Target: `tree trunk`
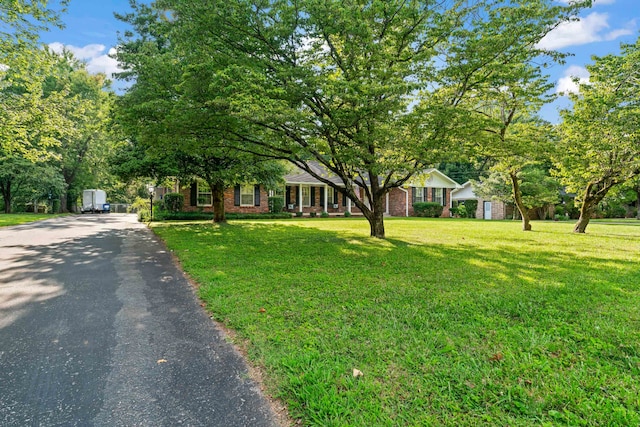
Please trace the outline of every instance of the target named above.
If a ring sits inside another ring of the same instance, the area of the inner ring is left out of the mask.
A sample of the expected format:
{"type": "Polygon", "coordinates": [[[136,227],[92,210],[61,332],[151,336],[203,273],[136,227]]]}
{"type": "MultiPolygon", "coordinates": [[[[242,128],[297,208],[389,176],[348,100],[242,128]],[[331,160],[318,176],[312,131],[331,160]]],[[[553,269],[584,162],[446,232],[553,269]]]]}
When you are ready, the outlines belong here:
{"type": "Polygon", "coordinates": [[[6,214],[10,214],[11,212],[11,198],[10,194],[5,194],[3,195],[4,205],[4,211],[6,214]]]}
{"type": "Polygon", "coordinates": [[[513,193],[516,206],[521,215],[522,219],[522,227],[523,231],[531,231],[531,227],[529,213],[527,208],[523,204],[521,191],[519,186],[519,182],[516,173],[509,173],[512,183],[513,189],[513,193]]]}
{"type": "Polygon", "coordinates": [[[4,213],[8,214],[11,213],[11,182],[12,181],[8,180],[6,181],[0,182],[0,189],[2,193],[3,197],[4,205],[4,213]]]}
{"type": "Polygon", "coordinates": [[[573,231],[575,233],[585,233],[586,228],[596,207],[608,192],[612,185],[604,186],[599,190],[597,185],[593,183],[589,183],[585,190],[582,203],[580,210],[580,216],[577,223],[575,225],[573,231]]]}
{"type": "Polygon", "coordinates": [[[372,206],[370,210],[363,210],[363,212],[368,221],[370,225],[370,236],[373,237],[383,239],[385,238],[384,215],[384,205],[383,207],[384,196],[380,196],[373,192],[372,198],[375,199],[371,202],[372,206]]]}
{"type": "Polygon", "coordinates": [[[589,200],[584,200],[581,206],[580,211],[580,216],[577,223],[575,225],[573,231],[575,233],[581,233],[581,234],[585,233],[586,228],[588,225],[594,208],[596,204],[594,203],[592,198],[587,199],[589,200]]]}
{"type": "Polygon", "coordinates": [[[224,191],[225,189],[223,184],[218,183],[214,184],[209,184],[212,192],[212,202],[214,213],[213,223],[221,223],[226,222],[225,210],[224,205],[224,191]]]}

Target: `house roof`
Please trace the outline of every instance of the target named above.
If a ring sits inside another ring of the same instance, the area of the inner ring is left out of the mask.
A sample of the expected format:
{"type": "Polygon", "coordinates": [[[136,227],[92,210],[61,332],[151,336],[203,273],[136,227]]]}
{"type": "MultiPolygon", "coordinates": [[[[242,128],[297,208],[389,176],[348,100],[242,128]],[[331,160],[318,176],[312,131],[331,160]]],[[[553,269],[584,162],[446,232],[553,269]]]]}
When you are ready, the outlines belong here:
{"type": "Polygon", "coordinates": [[[446,188],[450,188],[454,189],[461,188],[461,185],[454,180],[438,170],[439,169],[431,168],[425,170],[420,174],[413,178],[409,183],[409,187],[423,187],[446,188]]]}
{"type": "Polygon", "coordinates": [[[459,188],[452,191],[451,196],[452,200],[461,200],[478,199],[477,195],[474,192],[471,185],[471,181],[467,181],[459,188]]]}
{"type": "MultiPolygon", "coordinates": [[[[284,176],[285,182],[288,184],[325,184],[313,176],[308,172],[294,165],[292,172],[284,176]]],[[[327,179],[338,186],[345,186],[341,179],[330,172],[325,169],[327,168],[316,162],[309,162],[308,165],[316,174],[327,179]]]]}
{"type": "MultiPolygon", "coordinates": [[[[455,188],[461,188],[460,184],[435,168],[431,168],[423,171],[423,173],[413,178],[408,187],[418,187],[455,188]]],[[[293,170],[288,174],[284,176],[286,184],[313,184],[322,185],[324,184],[309,173],[293,165],[293,170]]],[[[317,162],[309,162],[309,167],[318,175],[326,178],[333,183],[339,186],[344,186],[342,179],[330,172],[322,165],[317,162]]]]}

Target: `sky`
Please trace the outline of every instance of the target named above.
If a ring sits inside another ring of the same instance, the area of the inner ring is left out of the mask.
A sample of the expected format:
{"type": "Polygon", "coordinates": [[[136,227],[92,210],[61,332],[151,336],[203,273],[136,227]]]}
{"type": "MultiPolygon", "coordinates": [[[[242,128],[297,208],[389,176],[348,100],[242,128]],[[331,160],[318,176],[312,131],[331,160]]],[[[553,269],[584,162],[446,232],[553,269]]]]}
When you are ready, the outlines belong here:
{"type": "MultiPolygon", "coordinates": [[[[583,10],[576,21],[562,24],[541,41],[541,46],[572,54],[563,65],[555,65],[548,71],[550,80],[555,84],[555,91],[559,94],[578,90],[571,77],[576,77],[584,81],[588,80],[589,75],[585,66],[593,62],[592,57],[620,53],[620,43],[634,43],[640,34],[640,0],[595,0],[592,8],[583,10]]],[[[118,32],[122,32],[128,27],[114,17],[114,12],[125,13],[130,11],[129,0],[71,0],[67,13],[61,17],[66,26],[63,30],[53,29],[41,35],[42,41],[56,50],[61,50],[63,46],[72,51],[80,59],[86,62],[89,72],[104,72],[109,76],[118,70],[118,64],[108,55],[116,48],[118,40],[118,32]]],[[[541,116],[555,124],[559,119],[558,109],[570,105],[566,96],[562,96],[553,103],[546,106],[541,110],[541,116]]],[[[122,84],[116,82],[113,87],[120,92],[123,88],[122,84]]],[[[572,0],[555,0],[562,4],[572,0]]]]}

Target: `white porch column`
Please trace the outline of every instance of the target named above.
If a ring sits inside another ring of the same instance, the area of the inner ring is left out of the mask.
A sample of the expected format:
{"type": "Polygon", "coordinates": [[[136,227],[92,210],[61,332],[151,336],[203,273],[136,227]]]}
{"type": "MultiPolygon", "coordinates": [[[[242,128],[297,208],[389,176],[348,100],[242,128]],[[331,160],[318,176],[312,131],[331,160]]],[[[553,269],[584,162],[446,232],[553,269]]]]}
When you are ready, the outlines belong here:
{"type": "Polygon", "coordinates": [[[328,186],[326,183],[324,186],[324,203],[323,212],[328,212],[328,186]]]}
{"type": "Polygon", "coordinates": [[[351,198],[349,197],[347,197],[347,210],[350,214],[351,212],[351,198]]]}
{"type": "Polygon", "coordinates": [[[387,214],[391,213],[389,211],[389,199],[390,197],[388,191],[386,194],[386,202],[385,213],[387,214]]]}
{"type": "Polygon", "coordinates": [[[298,188],[298,198],[299,212],[303,213],[303,209],[302,192],[302,185],[299,185],[298,188]]]}

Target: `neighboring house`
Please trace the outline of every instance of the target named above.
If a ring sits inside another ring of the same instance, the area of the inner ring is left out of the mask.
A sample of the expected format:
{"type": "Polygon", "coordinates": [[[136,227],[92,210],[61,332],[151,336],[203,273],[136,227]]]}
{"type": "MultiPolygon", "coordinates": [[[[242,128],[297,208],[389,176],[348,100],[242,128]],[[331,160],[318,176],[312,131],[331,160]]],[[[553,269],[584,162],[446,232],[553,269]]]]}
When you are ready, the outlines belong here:
{"type": "Polygon", "coordinates": [[[508,215],[513,215],[513,209],[505,204],[504,202],[495,200],[484,200],[478,197],[474,192],[472,188],[471,181],[467,181],[459,188],[452,191],[452,202],[457,205],[462,204],[466,200],[477,200],[478,202],[475,217],[479,219],[496,220],[500,220],[507,219],[508,215]]]}
{"type": "MultiPolygon", "coordinates": [[[[274,191],[267,191],[264,186],[251,184],[247,185],[237,185],[226,190],[224,197],[226,213],[261,213],[268,212],[268,196],[282,196],[285,202],[284,210],[293,213],[302,212],[302,214],[327,212],[331,215],[338,215],[347,212],[357,215],[362,214],[349,197],[342,192],[318,180],[306,171],[296,168],[292,172],[284,176],[285,183],[282,188],[274,191]]],[[[413,216],[413,202],[438,202],[444,207],[442,217],[450,217],[451,191],[461,186],[436,169],[428,169],[422,175],[422,181],[416,179],[404,188],[395,188],[388,193],[385,203],[385,214],[392,216],[413,216]]],[[[189,211],[201,210],[208,211],[212,209],[212,196],[208,185],[203,181],[198,180],[182,191],[185,199],[184,210],[189,211]]],[[[323,167],[316,163],[310,165],[318,175],[325,177],[339,187],[344,187],[341,179],[328,173],[323,167]]],[[[357,195],[360,189],[356,188],[357,195]]]]}

